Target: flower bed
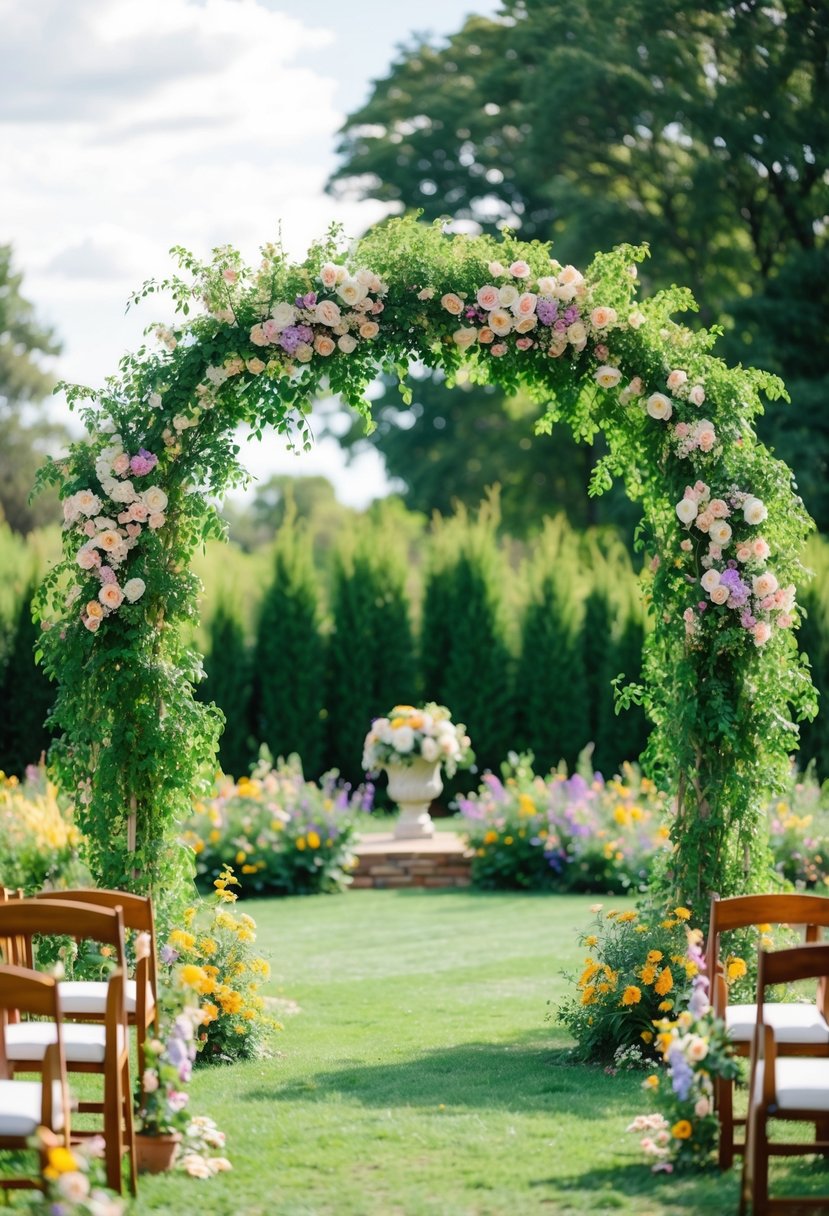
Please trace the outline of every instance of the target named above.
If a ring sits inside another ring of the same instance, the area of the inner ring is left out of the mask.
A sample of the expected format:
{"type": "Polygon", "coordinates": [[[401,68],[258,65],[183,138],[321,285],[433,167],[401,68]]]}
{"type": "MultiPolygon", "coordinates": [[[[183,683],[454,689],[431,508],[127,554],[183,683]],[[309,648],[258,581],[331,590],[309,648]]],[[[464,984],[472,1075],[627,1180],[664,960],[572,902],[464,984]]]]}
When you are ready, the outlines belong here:
{"type": "Polygon", "coordinates": [[[66,799],[60,798],[56,787],[48,780],[44,766],[30,765],[23,780],[0,773],[0,884],[8,888],[21,888],[29,895],[47,886],[64,887],[88,885],[89,874],[81,859],[83,839],[74,822],[73,809],[66,799]]]}
{"type": "Polygon", "coordinates": [[[633,765],[625,764],[621,777],[606,782],[584,764],[570,777],[563,767],[544,778],[533,773],[530,758],[513,756],[503,768],[504,781],[490,773],[485,774],[478,792],[458,799],[457,805],[466,822],[465,829],[474,852],[472,883],[486,889],[547,889],[616,893],[639,889],[647,876],[653,854],[667,846],[668,836],[663,820],[666,799],[633,765]]]}
{"type": "Polygon", "coordinates": [[[219,775],[211,799],[197,803],[182,837],[195,851],[198,880],[205,885],[213,884],[229,863],[238,869],[242,893],[289,895],[336,891],[349,884],[355,814],[371,809],[373,789],[369,786],[354,790],[337,780],[337,773],[326,774],[319,785],[304,780],[298,759],[272,767],[267,758],[255,769],[251,778],[233,779],[219,775]]]}

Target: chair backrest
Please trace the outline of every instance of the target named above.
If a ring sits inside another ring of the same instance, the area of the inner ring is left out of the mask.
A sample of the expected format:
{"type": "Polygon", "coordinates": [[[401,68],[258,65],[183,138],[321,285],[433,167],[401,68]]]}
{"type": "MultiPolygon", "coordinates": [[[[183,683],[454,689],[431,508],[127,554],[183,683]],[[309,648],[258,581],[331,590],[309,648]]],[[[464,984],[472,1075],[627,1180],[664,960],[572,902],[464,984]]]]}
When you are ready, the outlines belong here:
{"type": "MultiPolygon", "coordinates": [[[[0,965],[0,1076],[9,1077],[9,1068],[6,1050],[6,1026],[17,1019],[20,1012],[49,1019],[55,1026],[55,1041],[48,1048],[43,1061],[43,1083],[54,1081],[59,1084],[63,1131],[67,1147],[69,1142],[69,1098],[58,983],[52,976],[13,965],[0,965]]],[[[52,1111],[53,1092],[49,1083],[43,1107],[48,1112],[52,1111]]]]}
{"type": "Polygon", "coordinates": [[[157,961],[154,917],[152,901],[150,897],[124,891],[95,888],[77,888],[68,890],[39,892],[34,898],[39,900],[64,901],[110,908],[121,908],[124,925],[127,929],[148,933],[150,937],[150,953],[148,961],[149,977],[153,992],[157,993],[157,961]]]}
{"type": "Polygon", "coordinates": [[[764,991],[767,986],[794,983],[808,979],[829,977],[829,943],[815,943],[773,951],[760,952],[758,972],[757,1003],[758,1007],[758,1022],[762,1019],[762,1007],[764,1000],[764,991]]]}
{"type": "Polygon", "coordinates": [[[829,926],[829,897],[809,894],[790,894],[775,893],[739,896],[722,899],[717,895],[712,896],[707,947],[707,969],[712,982],[717,970],[720,934],[731,930],[766,924],[802,925],[806,927],[806,941],[818,941],[820,927],[829,926]]]}
{"type": "Polygon", "coordinates": [[[88,939],[115,947],[115,966],[126,972],[123,912],[120,907],[109,908],[81,903],[68,904],[59,900],[45,899],[13,899],[4,903],[0,902],[0,939],[23,937],[30,940],[34,935],[69,936],[79,940],[88,939]]]}

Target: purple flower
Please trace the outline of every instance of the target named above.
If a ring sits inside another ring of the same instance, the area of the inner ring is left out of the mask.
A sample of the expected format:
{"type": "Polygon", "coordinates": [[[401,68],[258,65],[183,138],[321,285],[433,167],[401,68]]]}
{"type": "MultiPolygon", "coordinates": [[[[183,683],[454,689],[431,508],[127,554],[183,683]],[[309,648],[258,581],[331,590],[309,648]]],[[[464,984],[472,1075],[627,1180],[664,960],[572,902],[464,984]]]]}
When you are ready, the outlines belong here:
{"type": "Polygon", "coordinates": [[[160,950],[159,955],[162,962],[168,965],[172,964],[178,959],[179,955],[175,949],[166,943],[160,950]]]}
{"type": "Polygon", "coordinates": [[[503,784],[497,776],[487,771],[483,777],[483,782],[488,788],[494,800],[498,803],[503,803],[506,799],[506,794],[503,784]]]}
{"type": "Polygon", "coordinates": [[[551,327],[558,317],[558,302],[542,296],[538,301],[536,307],[536,313],[541,324],[551,327]]]}
{"type": "Polygon", "coordinates": [[[743,627],[747,629],[753,628],[757,622],[755,618],[747,608],[741,615],[740,622],[743,627]]]}
{"type": "Polygon", "coordinates": [[[670,1068],[672,1089],[680,1101],[687,1101],[693,1081],[693,1071],[678,1044],[673,1044],[669,1050],[667,1057],[667,1062],[670,1068]]]}
{"type": "Polygon", "coordinates": [[[317,300],[317,292],[311,291],[304,295],[297,296],[295,300],[295,306],[298,308],[309,309],[315,307],[317,300]]]}
{"type": "Polygon", "coordinates": [[[130,461],[130,469],[133,474],[137,476],[144,476],[153,470],[158,462],[158,457],[154,454],[144,448],[140,448],[138,454],[132,457],[130,461]]]}

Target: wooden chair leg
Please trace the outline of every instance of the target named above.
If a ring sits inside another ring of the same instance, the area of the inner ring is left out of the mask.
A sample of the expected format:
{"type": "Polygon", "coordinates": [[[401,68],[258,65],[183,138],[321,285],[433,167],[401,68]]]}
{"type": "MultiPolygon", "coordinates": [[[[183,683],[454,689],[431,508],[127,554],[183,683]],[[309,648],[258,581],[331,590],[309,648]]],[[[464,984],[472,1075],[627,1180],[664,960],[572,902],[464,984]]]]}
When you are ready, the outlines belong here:
{"type": "Polygon", "coordinates": [[[137,1168],[135,1148],[132,1095],[130,1091],[129,1074],[129,1063],[125,1060],[122,1084],[124,1120],[125,1134],[124,1138],[128,1159],[130,1192],[134,1197],[137,1193],[137,1168]]]}
{"type": "Polygon", "coordinates": [[[718,1149],[718,1166],[723,1171],[731,1169],[734,1159],[734,1136],[733,1099],[734,1085],[733,1081],[720,1078],[715,1082],[715,1103],[720,1126],[718,1149]]]}
{"type": "Polygon", "coordinates": [[[105,1153],[107,1185],[118,1194],[123,1194],[122,1173],[122,1164],[123,1146],[122,1133],[123,1089],[121,1068],[116,1063],[108,1066],[105,1078],[104,1112],[104,1132],[106,1149],[105,1153]]]}
{"type": "Polygon", "coordinates": [[[752,1216],[767,1216],[769,1209],[768,1185],[769,1181],[769,1155],[768,1151],[766,1119],[765,1115],[758,1112],[753,1120],[753,1134],[751,1139],[752,1171],[751,1197],[752,1203],[752,1216]]]}

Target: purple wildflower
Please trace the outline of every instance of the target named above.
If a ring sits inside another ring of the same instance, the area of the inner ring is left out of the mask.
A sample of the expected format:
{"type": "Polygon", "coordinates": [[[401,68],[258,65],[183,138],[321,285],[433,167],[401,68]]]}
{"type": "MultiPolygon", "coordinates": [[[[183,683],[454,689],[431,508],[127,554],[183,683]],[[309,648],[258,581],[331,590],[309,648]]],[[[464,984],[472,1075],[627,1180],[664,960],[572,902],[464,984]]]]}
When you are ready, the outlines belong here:
{"type": "Polygon", "coordinates": [[[163,963],[169,965],[173,964],[178,959],[179,955],[175,949],[166,943],[160,950],[160,958],[163,963]]]}
{"type": "Polygon", "coordinates": [[[305,309],[309,309],[315,307],[317,300],[317,292],[311,291],[304,295],[297,296],[295,300],[295,307],[305,309]]]}
{"type": "Polygon", "coordinates": [[[747,608],[742,614],[740,618],[740,622],[743,627],[747,629],[753,628],[757,623],[756,619],[747,608]]]}
{"type": "Polygon", "coordinates": [[[130,461],[130,469],[133,475],[140,476],[144,476],[153,470],[158,462],[158,456],[143,448],[140,448],[138,454],[133,456],[130,461]]]}
{"type": "Polygon", "coordinates": [[[557,320],[558,314],[558,302],[546,297],[541,297],[538,301],[536,307],[536,313],[541,324],[547,326],[551,326],[557,320]]]}

